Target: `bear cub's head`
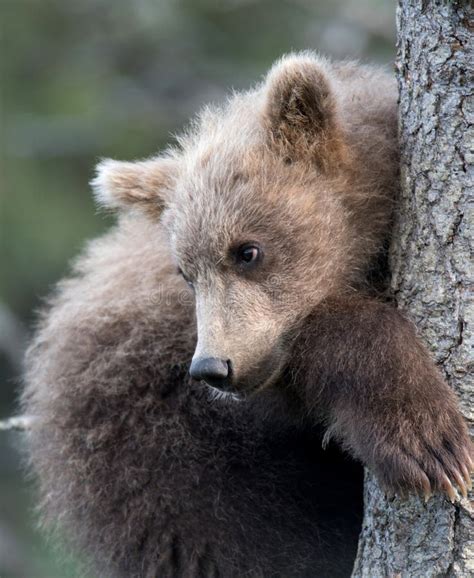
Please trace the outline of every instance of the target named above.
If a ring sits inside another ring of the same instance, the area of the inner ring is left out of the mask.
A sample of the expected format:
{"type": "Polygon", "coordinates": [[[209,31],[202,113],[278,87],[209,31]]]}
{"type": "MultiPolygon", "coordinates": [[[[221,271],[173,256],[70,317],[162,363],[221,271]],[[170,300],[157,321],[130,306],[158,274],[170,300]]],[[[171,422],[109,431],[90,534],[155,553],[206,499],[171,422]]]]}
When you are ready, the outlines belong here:
{"type": "Polygon", "coordinates": [[[361,159],[356,146],[363,136],[354,138],[353,119],[346,119],[344,79],[330,63],[308,52],[279,60],[258,88],[232,97],[222,108],[205,109],[177,145],[159,156],[139,162],[102,161],[93,185],[100,204],[145,216],[166,231],[178,272],[194,291],[198,334],[198,341],[191,367],[191,375],[223,390],[248,392],[267,387],[277,379],[287,361],[289,346],[302,320],[326,297],[358,286],[380,244],[380,237],[388,218],[388,209],[381,209],[380,187],[361,170],[361,159]]]}

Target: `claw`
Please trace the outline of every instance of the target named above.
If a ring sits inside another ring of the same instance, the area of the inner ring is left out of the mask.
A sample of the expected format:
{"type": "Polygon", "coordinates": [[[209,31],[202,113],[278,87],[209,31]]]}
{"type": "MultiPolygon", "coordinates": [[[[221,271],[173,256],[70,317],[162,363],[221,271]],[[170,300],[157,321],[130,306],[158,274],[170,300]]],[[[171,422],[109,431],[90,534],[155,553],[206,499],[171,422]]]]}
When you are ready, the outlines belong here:
{"type": "Polygon", "coordinates": [[[463,478],[458,470],[453,470],[453,476],[459,488],[461,493],[464,498],[467,498],[467,491],[464,479],[463,478]]]}
{"type": "Polygon", "coordinates": [[[472,483],[471,476],[465,464],[460,464],[462,472],[466,485],[466,487],[470,490],[472,490],[472,483]]]}
{"type": "Polygon", "coordinates": [[[467,449],[464,449],[463,451],[467,462],[469,466],[469,470],[471,473],[474,469],[474,462],[471,456],[470,452],[467,451],[467,449]]]}
{"type": "Polygon", "coordinates": [[[423,490],[424,502],[427,503],[428,501],[432,496],[432,491],[430,482],[428,477],[423,471],[422,474],[422,484],[423,490]]]}
{"type": "Polygon", "coordinates": [[[455,501],[456,496],[455,491],[450,481],[447,476],[443,473],[442,476],[442,488],[446,493],[451,503],[454,503],[455,501]]]}

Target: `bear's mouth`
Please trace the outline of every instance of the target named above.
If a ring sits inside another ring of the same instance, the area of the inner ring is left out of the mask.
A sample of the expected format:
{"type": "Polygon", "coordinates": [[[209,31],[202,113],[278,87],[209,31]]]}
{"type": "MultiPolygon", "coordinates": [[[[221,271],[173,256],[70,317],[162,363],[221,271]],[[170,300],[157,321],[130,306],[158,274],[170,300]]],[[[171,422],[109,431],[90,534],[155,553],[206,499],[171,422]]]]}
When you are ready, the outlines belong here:
{"type": "Polygon", "coordinates": [[[213,402],[218,402],[233,403],[243,401],[245,396],[237,392],[224,391],[205,383],[206,388],[208,392],[210,400],[213,402]]]}
{"type": "Polygon", "coordinates": [[[268,378],[256,385],[248,383],[241,383],[231,390],[223,390],[213,386],[203,381],[211,401],[231,403],[240,402],[250,399],[261,392],[270,388],[276,383],[281,374],[280,368],[276,368],[270,375],[268,378]]]}
{"type": "Polygon", "coordinates": [[[264,391],[273,387],[281,377],[285,363],[285,359],[281,358],[276,362],[274,358],[270,358],[267,363],[263,364],[259,373],[245,376],[242,376],[240,380],[234,384],[234,387],[231,392],[225,392],[234,394],[240,400],[250,399],[264,391]]]}
{"type": "Polygon", "coordinates": [[[230,383],[225,383],[221,388],[219,385],[210,383],[204,379],[200,380],[212,401],[223,402],[238,402],[250,399],[264,391],[271,389],[278,381],[282,377],[287,360],[285,355],[276,355],[274,351],[272,354],[265,357],[256,367],[252,367],[252,370],[239,375],[234,373],[232,374],[230,383]]]}

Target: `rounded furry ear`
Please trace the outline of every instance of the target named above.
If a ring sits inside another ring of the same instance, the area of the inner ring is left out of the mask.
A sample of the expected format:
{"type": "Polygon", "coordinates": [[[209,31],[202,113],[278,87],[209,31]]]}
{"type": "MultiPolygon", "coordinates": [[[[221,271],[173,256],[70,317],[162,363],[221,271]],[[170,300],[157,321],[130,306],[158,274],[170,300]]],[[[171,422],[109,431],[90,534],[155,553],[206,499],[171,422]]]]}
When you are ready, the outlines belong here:
{"type": "Polygon", "coordinates": [[[269,72],[265,85],[265,94],[264,117],[270,132],[271,143],[281,150],[286,156],[293,157],[313,155],[315,159],[327,165],[328,156],[341,153],[341,132],[338,125],[336,111],[336,98],[332,89],[326,61],[310,53],[301,53],[287,56],[278,61],[269,72]]]}
{"type": "Polygon", "coordinates": [[[105,159],[96,166],[96,176],[91,182],[95,197],[98,203],[105,207],[115,209],[124,209],[133,207],[157,214],[161,212],[164,206],[166,194],[172,185],[172,181],[176,163],[173,159],[164,157],[157,157],[143,161],[128,162],[105,159]]]}

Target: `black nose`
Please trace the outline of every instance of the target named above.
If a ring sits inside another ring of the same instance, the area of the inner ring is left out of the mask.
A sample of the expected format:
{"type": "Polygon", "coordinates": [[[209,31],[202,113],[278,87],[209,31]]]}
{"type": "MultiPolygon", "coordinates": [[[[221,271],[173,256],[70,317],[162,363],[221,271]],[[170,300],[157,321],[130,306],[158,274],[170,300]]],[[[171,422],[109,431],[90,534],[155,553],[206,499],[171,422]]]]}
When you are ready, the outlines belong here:
{"type": "Polygon", "coordinates": [[[197,380],[202,380],[214,387],[222,389],[227,389],[230,384],[230,377],[229,362],[222,359],[210,357],[211,358],[199,358],[193,359],[190,369],[190,373],[193,378],[197,380]]]}

